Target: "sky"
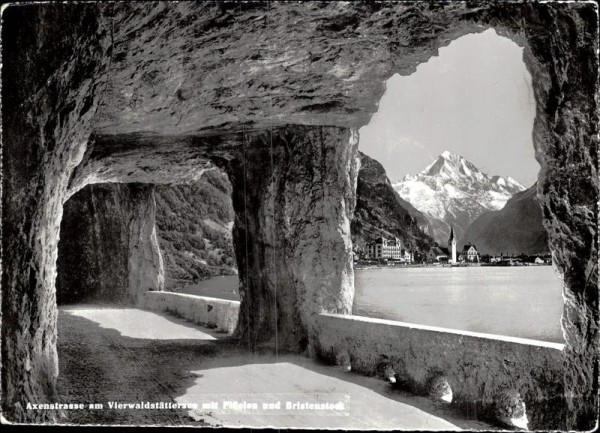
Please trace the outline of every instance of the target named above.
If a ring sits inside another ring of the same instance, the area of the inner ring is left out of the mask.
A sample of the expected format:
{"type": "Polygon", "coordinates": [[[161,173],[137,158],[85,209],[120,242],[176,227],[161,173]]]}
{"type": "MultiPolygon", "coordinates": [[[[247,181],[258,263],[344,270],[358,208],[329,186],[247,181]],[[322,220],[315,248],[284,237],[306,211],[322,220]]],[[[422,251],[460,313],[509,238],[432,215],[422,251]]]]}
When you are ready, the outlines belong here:
{"type": "Polygon", "coordinates": [[[511,176],[529,188],[536,181],[539,165],[535,159],[532,138],[535,104],[530,76],[522,59],[522,49],[509,39],[500,36],[490,29],[481,33],[465,35],[439,50],[439,55],[420,65],[414,73],[408,76],[393,75],[387,82],[386,90],[369,124],[360,129],[360,150],[382,163],[391,181],[398,181],[407,174],[415,174],[422,170],[445,150],[461,155],[489,175],[511,176]]]}

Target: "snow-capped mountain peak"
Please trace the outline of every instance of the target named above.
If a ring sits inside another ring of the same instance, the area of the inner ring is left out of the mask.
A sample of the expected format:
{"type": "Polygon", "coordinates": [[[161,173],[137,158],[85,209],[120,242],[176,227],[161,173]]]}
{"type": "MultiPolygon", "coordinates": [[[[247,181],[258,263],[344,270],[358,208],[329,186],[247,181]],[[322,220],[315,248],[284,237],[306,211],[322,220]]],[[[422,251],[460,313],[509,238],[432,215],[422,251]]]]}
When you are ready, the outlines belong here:
{"type": "Polygon", "coordinates": [[[445,151],[423,170],[415,175],[407,175],[400,181],[393,184],[394,189],[398,192],[401,197],[411,203],[415,208],[447,225],[454,224],[460,233],[485,210],[500,210],[515,193],[525,190],[524,186],[511,177],[491,176],[483,172],[472,163],[461,156],[449,151],[445,151]]]}
{"type": "Polygon", "coordinates": [[[480,171],[471,163],[461,156],[447,151],[445,151],[428,166],[424,170],[419,173],[422,175],[433,176],[441,174],[449,176],[470,176],[476,173],[480,173],[480,171]]]}

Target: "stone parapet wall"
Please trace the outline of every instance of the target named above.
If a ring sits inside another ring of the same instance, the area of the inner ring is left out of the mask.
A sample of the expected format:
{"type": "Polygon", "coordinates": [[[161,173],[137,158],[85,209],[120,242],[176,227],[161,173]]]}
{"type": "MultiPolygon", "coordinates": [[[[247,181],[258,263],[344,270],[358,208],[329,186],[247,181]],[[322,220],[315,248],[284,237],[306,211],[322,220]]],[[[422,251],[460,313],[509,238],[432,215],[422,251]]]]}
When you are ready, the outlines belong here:
{"type": "Polygon", "coordinates": [[[354,372],[386,378],[393,372],[396,385],[420,394],[430,393],[431,384],[442,376],[452,389],[452,404],[456,404],[468,415],[481,419],[498,421],[498,397],[507,392],[518,392],[525,403],[530,429],[561,429],[565,427],[563,344],[447,329],[365,317],[330,314],[319,314],[315,320],[317,332],[314,343],[315,355],[327,361],[339,364],[346,363],[354,372]]]}
{"type": "Polygon", "coordinates": [[[239,312],[240,302],[214,298],[169,292],[160,291],[149,291],[139,298],[139,306],[150,310],[167,312],[188,320],[199,325],[215,328],[220,331],[232,334],[237,324],[239,312]]]}

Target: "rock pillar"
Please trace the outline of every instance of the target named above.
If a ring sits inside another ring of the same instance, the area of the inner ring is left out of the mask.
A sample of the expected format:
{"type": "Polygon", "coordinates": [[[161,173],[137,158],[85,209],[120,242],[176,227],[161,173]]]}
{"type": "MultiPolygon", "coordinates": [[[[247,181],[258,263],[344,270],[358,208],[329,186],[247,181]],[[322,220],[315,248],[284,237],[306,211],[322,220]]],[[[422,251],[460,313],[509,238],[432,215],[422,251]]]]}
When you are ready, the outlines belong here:
{"type": "Polygon", "coordinates": [[[236,215],[233,233],[240,278],[240,292],[242,300],[238,325],[235,335],[252,347],[260,343],[269,342],[278,348],[299,351],[308,349],[311,339],[312,317],[321,312],[350,313],[354,295],[352,251],[350,232],[350,219],[354,212],[358,166],[357,150],[359,133],[350,129],[329,127],[288,126],[242,137],[243,145],[239,155],[225,167],[233,183],[233,204],[236,215]]]}
{"type": "Polygon", "coordinates": [[[164,265],[158,241],[155,221],[156,205],[153,186],[143,186],[139,185],[131,187],[130,192],[135,198],[132,202],[134,206],[132,217],[129,224],[128,291],[130,299],[136,302],[140,301],[140,296],[147,291],[164,291],[164,265]]]}

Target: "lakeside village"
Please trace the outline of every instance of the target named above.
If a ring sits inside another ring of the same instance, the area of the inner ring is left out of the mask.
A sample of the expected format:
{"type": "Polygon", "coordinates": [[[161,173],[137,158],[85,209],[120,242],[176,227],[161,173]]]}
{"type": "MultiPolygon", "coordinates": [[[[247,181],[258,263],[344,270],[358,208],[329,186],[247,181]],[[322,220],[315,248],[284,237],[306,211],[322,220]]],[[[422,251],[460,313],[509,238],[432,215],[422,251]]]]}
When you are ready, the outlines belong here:
{"type": "Polygon", "coordinates": [[[356,248],[354,252],[354,262],[359,267],[364,266],[383,265],[392,266],[396,265],[407,266],[423,266],[427,265],[448,266],[527,266],[552,265],[551,254],[539,254],[531,255],[521,254],[517,255],[513,253],[509,255],[502,254],[498,255],[480,254],[476,246],[470,243],[464,245],[460,251],[457,250],[457,241],[452,227],[447,249],[436,244],[427,251],[411,250],[403,245],[401,240],[397,238],[387,239],[383,235],[371,242],[367,243],[364,249],[356,248]]]}

